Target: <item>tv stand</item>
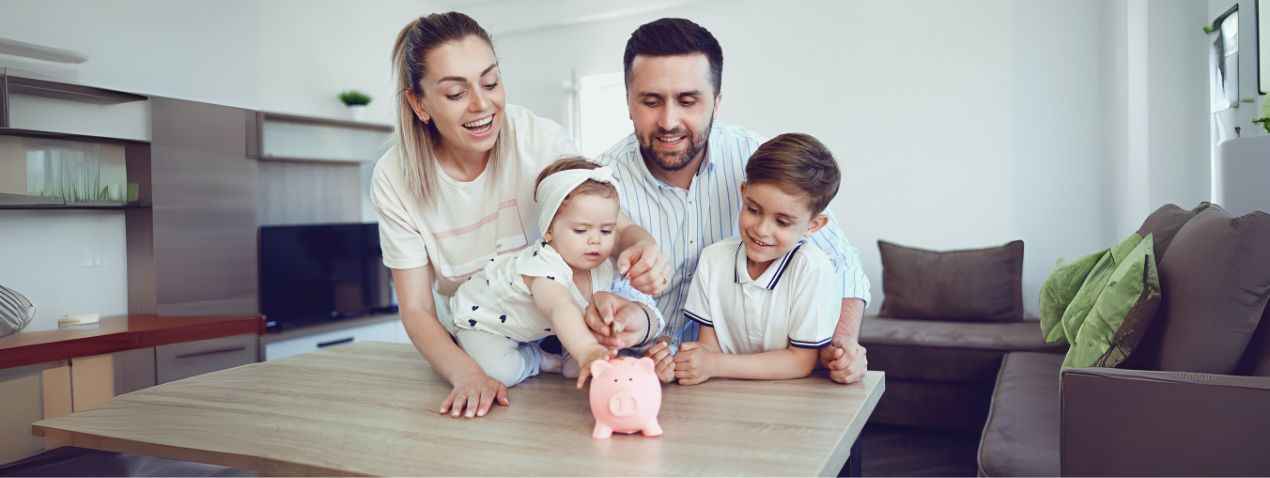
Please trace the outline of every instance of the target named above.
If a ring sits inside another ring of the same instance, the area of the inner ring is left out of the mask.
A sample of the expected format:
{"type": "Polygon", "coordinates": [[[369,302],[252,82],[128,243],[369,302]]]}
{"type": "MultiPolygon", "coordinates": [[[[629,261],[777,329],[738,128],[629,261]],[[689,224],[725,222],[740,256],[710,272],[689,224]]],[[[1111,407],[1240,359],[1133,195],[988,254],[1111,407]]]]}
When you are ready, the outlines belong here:
{"type": "Polygon", "coordinates": [[[290,327],[280,331],[264,333],[260,340],[263,351],[263,360],[269,361],[330,347],[369,341],[404,343],[410,342],[398,313],[370,315],[356,318],[332,320],[305,326],[290,327]]]}

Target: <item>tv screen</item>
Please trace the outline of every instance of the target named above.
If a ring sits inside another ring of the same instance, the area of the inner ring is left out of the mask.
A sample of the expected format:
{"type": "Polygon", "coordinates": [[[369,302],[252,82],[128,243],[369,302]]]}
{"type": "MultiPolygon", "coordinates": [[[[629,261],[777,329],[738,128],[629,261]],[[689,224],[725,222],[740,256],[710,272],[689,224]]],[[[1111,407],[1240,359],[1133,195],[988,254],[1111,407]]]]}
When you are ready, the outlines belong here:
{"type": "Polygon", "coordinates": [[[280,226],[261,226],[259,241],[261,313],[266,316],[267,329],[276,330],[317,322],[396,310],[392,300],[389,271],[382,263],[377,224],[335,224],[280,226]]]}

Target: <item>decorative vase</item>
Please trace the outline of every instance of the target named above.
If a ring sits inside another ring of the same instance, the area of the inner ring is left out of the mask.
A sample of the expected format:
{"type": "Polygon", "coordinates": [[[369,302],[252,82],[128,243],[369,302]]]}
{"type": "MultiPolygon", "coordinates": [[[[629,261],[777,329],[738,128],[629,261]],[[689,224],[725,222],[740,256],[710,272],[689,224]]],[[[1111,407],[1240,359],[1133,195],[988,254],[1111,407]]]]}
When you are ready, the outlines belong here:
{"type": "Polygon", "coordinates": [[[29,324],[35,315],[37,309],[28,299],[12,289],[0,285],[0,338],[19,332],[29,324]]]}
{"type": "Polygon", "coordinates": [[[366,105],[348,105],[347,109],[348,108],[350,116],[353,121],[362,121],[366,110],[366,105]]]}

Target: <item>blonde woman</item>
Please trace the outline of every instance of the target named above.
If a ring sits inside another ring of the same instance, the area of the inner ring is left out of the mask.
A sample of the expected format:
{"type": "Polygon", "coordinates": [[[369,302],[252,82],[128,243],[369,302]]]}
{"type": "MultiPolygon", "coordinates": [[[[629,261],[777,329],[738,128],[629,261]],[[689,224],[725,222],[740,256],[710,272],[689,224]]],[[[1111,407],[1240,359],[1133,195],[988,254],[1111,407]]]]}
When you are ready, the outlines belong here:
{"type": "MultiPolygon", "coordinates": [[[[561,126],[515,106],[506,105],[501,76],[489,34],[469,16],[452,12],[425,16],[411,22],[401,32],[392,51],[398,90],[397,144],[377,162],[372,181],[372,203],[378,216],[384,264],[391,269],[405,329],[416,348],[454,388],[440,403],[439,413],[469,417],[484,416],[494,403],[509,405],[506,387],[486,372],[452,340],[453,322],[440,322],[434,292],[445,298],[497,256],[523,250],[541,240],[533,196],[535,176],[559,156],[576,154],[561,126]]],[[[637,290],[654,295],[670,282],[670,267],[651,236],[622,215],[617,228],[617,268],[637,290]]],[[[588,325],[601,343],[614,348],[641,345],[635,342],[656,336],[658,325],[643,306],[598,293],[588,310],[588,325]]]]}

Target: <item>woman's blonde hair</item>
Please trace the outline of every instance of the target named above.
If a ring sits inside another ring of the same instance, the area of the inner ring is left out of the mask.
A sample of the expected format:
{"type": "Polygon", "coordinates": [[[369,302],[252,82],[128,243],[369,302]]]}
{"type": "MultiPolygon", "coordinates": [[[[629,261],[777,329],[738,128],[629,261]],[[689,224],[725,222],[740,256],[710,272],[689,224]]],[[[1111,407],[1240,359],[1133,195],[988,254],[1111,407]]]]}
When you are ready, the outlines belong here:
{"type": "MultiPolygon", "coordinates": [[[[426,15],[409,23],[399,33],[393,51],[393,61],[397,90],[397,134],[400,159],[399,164],[408,189],[426,206],[430,207],[436,193],[438,169],[434,150],[442,138],[434,123],[425,123],[418,118],[410,104],[407,91],[422,99],[424,93],[420,83],[427,71],[426,55],[434,49],[447,43],[460,41],[470,36],[476,36],[494,48],[489,35],[472,17],[456,12],[426,15]]],[[[512,140],[503,115],[498,116],[502,126],[486,167],[490,175],[496,175],[504,145],[512,140]]]]}

